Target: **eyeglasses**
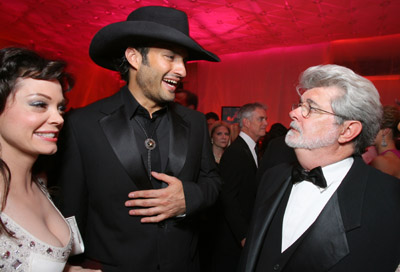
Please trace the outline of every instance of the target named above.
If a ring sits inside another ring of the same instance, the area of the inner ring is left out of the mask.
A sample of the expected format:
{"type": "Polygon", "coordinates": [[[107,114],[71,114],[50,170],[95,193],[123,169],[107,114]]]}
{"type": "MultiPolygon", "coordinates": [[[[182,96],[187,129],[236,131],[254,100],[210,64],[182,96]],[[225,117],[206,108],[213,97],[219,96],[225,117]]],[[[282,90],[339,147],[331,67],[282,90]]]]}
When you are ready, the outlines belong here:
{"type": "Polygon", "coordinates": [[[294,110],[298,108],[299,107],[301,107],[301,113],[304,118],[308,118],[310,116],[311,112],[311,110],[318,111],[322,113],[328,114],[340,117],[341,118],[347,120],[348,118],[342,115],[341,115],[327,111],[322,109],[316,108],[310,105],[309,103],[305,102],[300,102],[302,103],[294,104],[292,106],[292,110],[294,110]]]}

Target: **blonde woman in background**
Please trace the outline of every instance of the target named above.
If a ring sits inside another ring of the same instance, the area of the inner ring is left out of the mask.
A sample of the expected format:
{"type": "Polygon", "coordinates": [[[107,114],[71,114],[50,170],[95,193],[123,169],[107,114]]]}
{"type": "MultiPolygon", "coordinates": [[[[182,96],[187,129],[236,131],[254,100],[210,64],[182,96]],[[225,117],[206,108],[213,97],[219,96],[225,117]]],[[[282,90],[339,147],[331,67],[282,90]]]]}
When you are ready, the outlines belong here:
{"type": "Polygon", "coordinates": [[[230,143],[230,137],[231,131],[229,125],[226,123],[221,121],[217,121],[212,125],[210,133],[212,145],[213,153],[215,160],[215,161],[218,165],[225,149],[230,143]]]}

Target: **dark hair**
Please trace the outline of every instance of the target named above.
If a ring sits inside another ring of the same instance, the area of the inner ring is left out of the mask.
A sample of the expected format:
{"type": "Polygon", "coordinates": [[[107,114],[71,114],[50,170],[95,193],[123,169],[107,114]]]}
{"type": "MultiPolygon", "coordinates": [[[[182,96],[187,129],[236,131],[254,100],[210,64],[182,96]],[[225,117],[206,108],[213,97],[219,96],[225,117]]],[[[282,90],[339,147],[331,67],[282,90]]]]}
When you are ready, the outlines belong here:
{"type": "Polygon", "coordinates": [[[219,116],[214,112],[209,112],[205,114],[206,120],[213,119],[217,121],[219,120],[219,116]]]}
{"type": "MultiPolygon", "coordinates": [[[[42,57],[33,51],[24,48],[8,47],[0,50],[0,114],[2,114],[5,108],[6,103],[9,96],[14,93],[17,79],[22,78],[30,78],[44,80],[57,80],[61,85],[63,92],[69,91],[73,87],[74,83],[72,76],[65,72],[66,63],[58,60],[49,60],[42,57]]],[[[0,156],[0,175],[4,182],[3,194],[1,197],[1,211],[4,210],[9,190],[11,178],[11,173],[9,168],[0,156]]],[[[0,218],[0,234],[4,231],[10,235],[11,235],[0,218]]]]}
{"type": "Polygon", "coordinates": [[[383,116],[381,124],[381,129],[389,128],[392,130],[393,138],[393,139],[397,139],[400,135],[400,132],[397,127],[400,121],[400,111],[397,107],[389,105],[387,105],[383,107],[383,116]]]}
{"type": "MultiPolygon", "coordinates": [[[[115,61],[115,67],[116,69],[120,74],[121,79],[129,83],[129,71],[131,67],[130,63],[128,61],[125,56],[125,52],[124,52],[121,57],[115,61]]],[[[148,65],[148,60],[147,56],[149,51],[149,47],[134,47],[142,56],[142,62],[144,65],[148,65]]]]}
{"type": "Polygon", "coordinates": [[[197,110],[198,103],[198,99],[197,95],[187,90],[182,89],[178,89],[177,88],[176,93],[185,93],[186,95],[186,105],[184,106],[188,106],[193,105],[194,109],[197,110]]]}
{"type": "Polygon", "coordinates": [[[69,91],[73,86],[74,82],[71,76],[67,73],[64,70],[66,66],[65,62],[61,61],[44,59],[36,53],[28,49],[22,48],[9,47],[9,48],[0,49],[0,114],[3,112],[7,99],[10,94],[14,89],[16,82],[18,78],[30,78],[44,80],[58,80],[60,83],[64,92],[69,91]]]}

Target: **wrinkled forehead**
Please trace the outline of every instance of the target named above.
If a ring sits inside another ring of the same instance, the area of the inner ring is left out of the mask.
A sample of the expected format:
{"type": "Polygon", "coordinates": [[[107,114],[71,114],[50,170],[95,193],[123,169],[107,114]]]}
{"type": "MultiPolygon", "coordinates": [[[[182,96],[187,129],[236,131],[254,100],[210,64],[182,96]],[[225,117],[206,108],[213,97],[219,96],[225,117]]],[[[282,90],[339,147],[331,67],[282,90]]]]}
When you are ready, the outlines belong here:
{"type": "Polygon", "coordinates": [[[335,86],[332,86],[328,87],[318,87],[306,90],[304,92],[300,97],[300,102],[307,102],[311,104],[331,103],[334,99],[342,95],[343,95],[343,91],[335,86]]]}

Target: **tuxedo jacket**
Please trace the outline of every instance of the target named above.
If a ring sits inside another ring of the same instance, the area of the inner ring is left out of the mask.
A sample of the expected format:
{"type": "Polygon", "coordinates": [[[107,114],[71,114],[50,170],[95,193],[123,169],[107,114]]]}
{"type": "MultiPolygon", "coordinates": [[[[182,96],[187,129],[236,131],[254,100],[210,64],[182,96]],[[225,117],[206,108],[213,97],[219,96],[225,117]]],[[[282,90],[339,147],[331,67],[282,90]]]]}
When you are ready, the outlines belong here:
{"type": "Polygon", "coordinates": [[[128,215],[129,209],[123,204],[129,199],[127,193],[148,188],[149,180],[145,167],[147,158],[141,157],[133,129],[129,123],[123,100],[122,92],[129,92],[126,86],[111,97],[101,100],[83,108],[74,110],[67,116],[63,130],[57,175],[57,180],[61,188],[61,210],[66,217],[75,215],[85,243],[85,257],[100,263],[103,271],[197,271],[198,267],[196,256],[197,233],[195,216],[198,211],[213,204],[217,198],[220,188],[220,181],[212,154],[210,141],[204,115],[174,103],[168,105],[167,116],[169,120],[168,138],[158,134],[162,172],[176,177],[182,181],[186,204],[186,216],[182,218],[172,218],[157,224],[140,223],[141,217],[128,215]]]}
{"type": "MultiPolygon", "coordinates": [[[[276,264],[275,268],[279,267],[280,271],[319,271],[394,271],[400,261],[400,180],[396,178],[383,173],[365,164],[360,157],[355,157],[354,163],[337,190],[328,202],[317,219],[306,232],[285,265],[276,264]]],[[[282,205],[286,206],[286,201],[281,201],[288,187],[292,185],[290,181],[291,166],[283,164],[272,168],[265,173],[261,181],[254,210],[250,229],[240,263],[240,271],[255,271],[266,236],[277,209],[282,205]]],[[[274,271],[272,267],[261,267],[262,271],[274,271]]],[[[277,233],[271,235],[282,235],[277,233]]]]}

